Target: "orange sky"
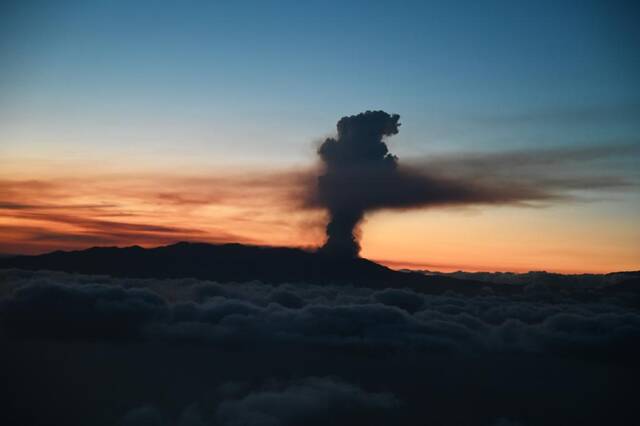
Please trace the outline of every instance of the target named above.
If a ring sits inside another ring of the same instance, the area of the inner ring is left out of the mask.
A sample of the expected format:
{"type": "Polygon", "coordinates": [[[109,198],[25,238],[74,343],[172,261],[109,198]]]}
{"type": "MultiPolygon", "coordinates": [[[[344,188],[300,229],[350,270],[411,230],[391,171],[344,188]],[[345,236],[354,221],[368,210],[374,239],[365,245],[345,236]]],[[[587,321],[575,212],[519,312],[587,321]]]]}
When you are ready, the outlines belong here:
{"type": "Polygon", "coordinates": [[[378,108],[400,116],[400,132],[384,140],[401,165],[445,180],[462,179],[465,189],[508,189],[499,196],[460,200],[460,206],[414,210],[369,213],[361,227],[362,255],[394,266],[439,269],[594,272],[640,269],[640,167],[640,73],[635,22],[623,8],[594,4],[525,2],[512,7],[484,2],[470,14],[454,2],[416,2],[410,7],[339,7],[325,1],[311,6],[277,8],[259,1],[246,14],[244,2],[203,2],[203,7],[176,8],[175,1],[149,7],[145,2],[61,2],[49,9],[22,1],[3,11],[0,33],[6,58],[0,70],[0,253],[31,253],[105,245],[160,245],[182,240],[287,245],[313,247],[323,243],[326,214],[304,201],[300,189],[317,175],[307,173],[319,161],[317,150],[326,137],[335,137],[339,118],[378,108]]]}
{"type": "MultiPolygon", "coordinates": [[[[0,229],[3,236],[0,251],[6,253],[39,253],[60,249],[80,249],[92,246],[123,246],[136,244],[151,247],[185,240],[313,247],[323,243],[325,212],[303,207],[301,191],[310,175],[303,170],[267,171],[246,170],[181,173],[156,172],[112,173],[64,168],[56,172],[6,170],[0,176],[0,229]]],[[[628,208],[615,216],[601,204],[576,201],[539,207],[505,206],[432,209],[373,213],[368,216],[361,228],[363,255],[394,267],[448,271],[455,270],[515,271],[544,270],[563,272],[603,272],[640,269],[640,233],[628,208]]]]}

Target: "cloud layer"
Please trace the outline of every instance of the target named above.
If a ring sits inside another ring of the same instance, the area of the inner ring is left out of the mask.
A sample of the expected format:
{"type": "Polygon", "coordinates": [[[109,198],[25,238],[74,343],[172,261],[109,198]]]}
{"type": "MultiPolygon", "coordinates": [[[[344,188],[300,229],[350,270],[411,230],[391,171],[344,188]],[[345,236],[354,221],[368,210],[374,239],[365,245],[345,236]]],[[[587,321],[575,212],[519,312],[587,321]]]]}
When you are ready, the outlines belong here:
{"type": "Polygon", "coordinates": [[[543,285],[530,284],[522,296],[507,298],[490,295],[473,298],[452,295],[438,296],[420,294],[407,289],[373,289],[303,284],[274,286],[258,283],[226,285],[211,282],[135,280],[131,281],[106,279],[104,283],[72,284],[49,279],[45,274],[42,279],[20,284],[0,305],[3,328],[7,334],[17,337],[75,340],[116,339],[167,340],[245,345],[256,344],[298,344],[353,348],[432,350],[454,353],[472,351],[502,352],[506,351],[579,353],[584,350],[591,356],[631,356],[639,350],[636,339],[640,336],[640,315],[612,299],[605,303],[583,303],[543,285]],[[169,290],[177,300],[169,301],[160,294],[169,290]]]}
{"type": "Polygon", "coordinates": [[[452,293],[436,296],[391,288],[380,290],[353,287],[288,284],[274,286],[258,283],[223,284],[193,280],[138,280],[44,272],[5,270],[1,274],[0,337],[7,345],[8,382],[13,390],[11,414],[17,416],[26,401],[23,386],[31,390],[35,410],[30,424],[40,424],[47,414],[67,424],[237,425],[354,424],[414,424],[421,418],[436,424],[555,424],[604,420],[603,415],[626,401],[622,390],[628,383],[640,350],[640,318],[636,294],[610,296],[593,289],[559,289],[531,283],[522,294],[506,297],[490,294],[466,297],[452,293]],[[531,404],[543,405],[559,422],[523,408],[531,404]],[[53,386],[61,396],[53,407],[43,392],[53,386]],[[590,409],[575,409],[573,398],[594,402],[590,409]],[[89,397],[85,407],[56,411],[89,397]],[[103,423],[94,419],[97,411],[110,410],[103,423]]]}

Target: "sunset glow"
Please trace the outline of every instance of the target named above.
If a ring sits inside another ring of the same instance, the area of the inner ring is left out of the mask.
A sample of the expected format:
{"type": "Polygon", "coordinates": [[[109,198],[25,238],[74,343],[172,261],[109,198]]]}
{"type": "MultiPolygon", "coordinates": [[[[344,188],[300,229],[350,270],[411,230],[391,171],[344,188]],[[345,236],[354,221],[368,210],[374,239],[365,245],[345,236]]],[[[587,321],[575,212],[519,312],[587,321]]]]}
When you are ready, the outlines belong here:
{"type": "MultiPolygon", "coordinates": [[[[34,179],[4,177],[0,183],[2,198],[0,224],[4,238],[0,244],[3,253],[41,253],[60,249],[71,250],[97,246],[124,246],[137,245],[151,247],[183,241],[227,242],[312,248],[321,245],[324,240],[325,212],[303,206],[301,187],[310,177],[312,170],[267,170],[247,169],[243,172],[223,173],[217,167],[218,173],[183,175],[169,173],[115,174],[93,174],[88,170],[67,175],[42,175],[34,179]]],[[[622,212],[613,218],[607,210],[611,203],[575,201],[538,207],[508,206],[485,206],[374,213],[367,217],[361,231],[364,257],[376,260],[393,268],[424,269],[444,271],[523,271],[543,269],[567,273],[604,272],[615,270],[631,270],[638,267],[640,232],[634,225],[634,215],[622,212]]]]}
{"type": "Polygon", "coordinates": [[[420,200],[400,200],[397,205],[367,208],[360,228],[362,255],[397,268],[585,272],[605,272],[640,268],[638,137],[640,130],[640,64],[626,32],[625,14],[594,3],[579,10],[567,4],[550,13],[532,6],[491,5],[477,12],[488,19],[473,19],[466,8],[417,4],[396,10],[350,6],[338,15],[332,7],[291,8],[292,20],[256,3],[248,14],[241,6],[227,5],[222,16],[216,7],[202,5],[201,14],[164,5],[153,20],[145,6],[62,3],[58,8],[17,7],[9,9],[3,37],[12,66],[0,68],[0,231],[0,252],[9,255],[116,245],[158,246],[184,240],[316,248],[324,243],[328,209],[309,197],[323,166],[316,152],[325,139],[335,137],[339,118],[375,109],[400,114],[400,132],[384,135],[390,153],[396,156],[405,174],[422,176],[437,187],[420,200]],[[462,40],[459,27],[483,36],[462,40]],[[384,37],[371,22],[386,22],[384,37]],[[303,46],[295,41],[305,34],[303,46]]]}

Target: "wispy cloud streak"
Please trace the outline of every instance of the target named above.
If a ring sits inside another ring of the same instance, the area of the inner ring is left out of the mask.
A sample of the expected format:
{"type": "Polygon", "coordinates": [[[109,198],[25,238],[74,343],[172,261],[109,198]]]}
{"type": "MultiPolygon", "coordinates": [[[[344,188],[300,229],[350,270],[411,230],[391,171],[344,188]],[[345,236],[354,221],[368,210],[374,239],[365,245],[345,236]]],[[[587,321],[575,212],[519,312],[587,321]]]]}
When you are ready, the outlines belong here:
{"type": "MultiPolygon", "coordinates": [[[[324,205],[319,198],[317,180],[320,170],[318,166],[288,170],[257,170],[233,173],[223,171],[203,174],[94,175],[77,179],[54,177],[48,180],[0,180],[0,224],[4,237],[0,252],[38,252],[62,248],[81,248],[93,245],[157,245],[183,240],[310,246],[322,244],[325,219],[324,205]]],[[[628,165],[638,158],[639,149],[635,146],[602,146],[490,153],[464,153],[398,162],[394,173],[383,176],[369,174],[366,170],[343,171],[351,183],[332,195],[347,203],[365,200],[368,210],[481,206],[486,205],[545,206],[557,203],[606,198],[617,192],[637,190],[638,177],[628,165]]]]}

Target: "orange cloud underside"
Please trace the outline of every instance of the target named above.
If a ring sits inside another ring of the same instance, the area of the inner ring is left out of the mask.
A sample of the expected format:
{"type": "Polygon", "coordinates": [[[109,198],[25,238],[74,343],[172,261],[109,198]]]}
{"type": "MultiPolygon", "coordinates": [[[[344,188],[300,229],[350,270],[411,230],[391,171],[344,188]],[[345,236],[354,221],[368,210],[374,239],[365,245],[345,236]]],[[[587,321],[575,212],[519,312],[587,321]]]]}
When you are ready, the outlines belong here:
{"type": "MultiPolygon", "coordinates": [[[[7,253],[38,253],[60,249],[79,249],[92,246],[161,245],[184,240],[312,247],[322,244],[325,213],[302,207],[303,190],[309,173],[295,172],[278,173],[186,174],[109,175],[78,178],[57,177],[45,179],[5,178],[0,180],[0,251],[7,253]]],[[[564,272],[601,272],[636,269],[640,266],[639,234],[630,231],[631,225],[599,223],[597,218],[570,219],[572,212],[566,209],[533,209],[504,207],[485,210],[433,210],[372,214],[362,227],[364,256],[397,268],[405,267],[438,270],[506,270],[519,271],[542,269],[564,272]]]]}
{"type": "Polygon", "coordinates": [[[58,249],[73,249],[96,245],[131,245],[154,246],[183,240],[217,242],[236,242],[281,245],[312,245],[321,243],[321,233],[317,225],[323,220],[321,212],[294,210],[296,185],[294,175],[266,175],[257,177],[165,176],[110,176],[79,180],[59,178],[47,181],[35,180],[5,180],[0,183],[0,228],[4,236],[0,245],[2,252],[36,253],[58,249]]]}

